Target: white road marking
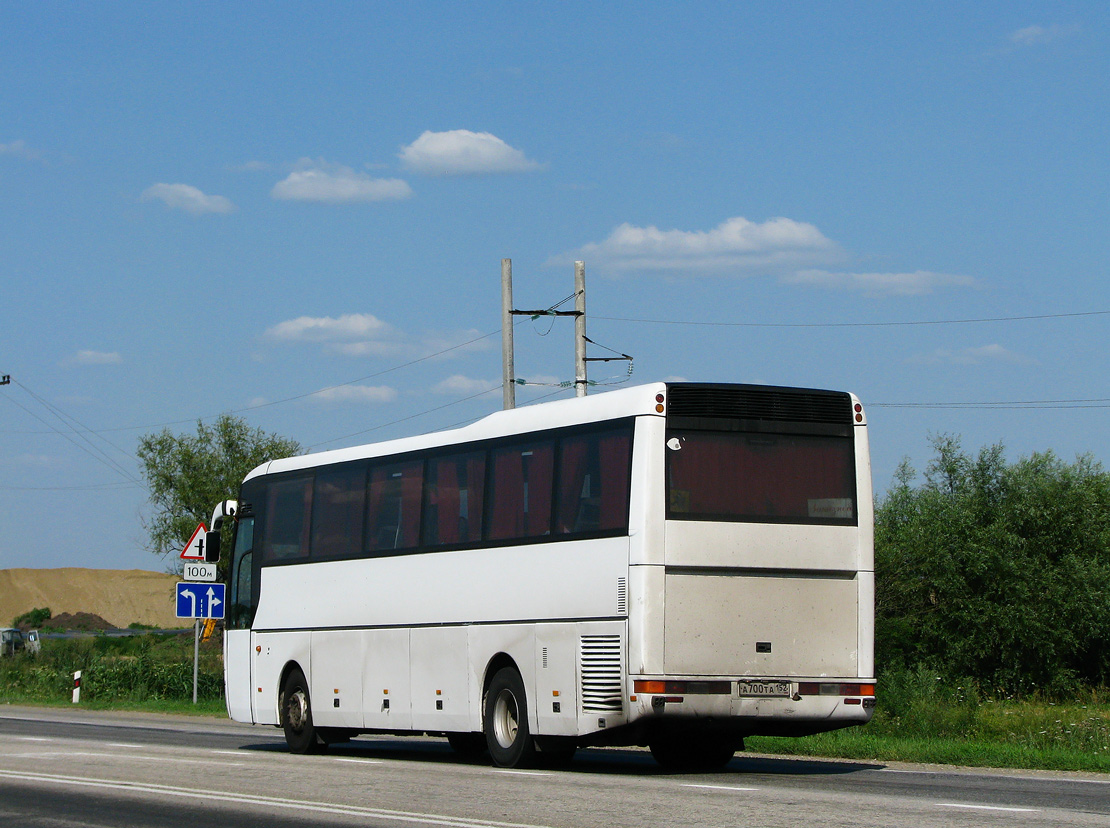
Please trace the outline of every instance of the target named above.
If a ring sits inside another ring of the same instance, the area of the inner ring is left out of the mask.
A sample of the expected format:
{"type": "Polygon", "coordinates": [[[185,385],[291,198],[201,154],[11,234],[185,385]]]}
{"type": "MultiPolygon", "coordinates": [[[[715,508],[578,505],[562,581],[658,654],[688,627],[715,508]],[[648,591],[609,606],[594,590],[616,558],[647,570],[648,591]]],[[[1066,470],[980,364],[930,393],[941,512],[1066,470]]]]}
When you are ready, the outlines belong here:
{"type": "Polygon", "coordinates": [[[742,792],[751,792],[758,791],[758,788],[719,785],[699,784],[687,783],[682,785],[683,787],[705,789],[720,790],[742,792]]]}
{"type": "MultiPolygon", "coordinates": [[[[120,754],[115,753],[84,751],[51,751],[49,752],[27,752],[3,754],[3,758],[69,758],[76,757],[99,758],[120,758],[120,754]]],[[[126,759],[140,759],[146,761],[157,761],[178,763],[182,761],[181,756],[160,756],[127,754],[126,759]]],[[[243,766],[243,762],[226,762],[217,760],[195,759],[189,759],[190,763],[234,767],[243,766]]]]}
{"type": "Polygon", "coordinates": [[[1016,807],[1008,807],[951,803],[938,803],[938,807],[945,807],[966,809],[1011,812],[1039,812],[1039,809],[1016,807]]]}
{"type": "Polygon", "coordinates": [[[363,764],[382,764],[383,760],[366,759],[353,757],[330,757],[333,761],[340,762],[363,764]]]}
{"type": "Polygon", "coordinates": [[[515,823],[457,817],[436,814],[390,810],[242,794],[231,792],[200,791],[163,785],[77,777],[0,770],[0,778],[74,786],[156,794],[165,796],[218,802],[222,804],[235,803],[318,813],[370,817],[397,822],[430,824],[455,828],[548,828],[537,824],[515,823]]]}

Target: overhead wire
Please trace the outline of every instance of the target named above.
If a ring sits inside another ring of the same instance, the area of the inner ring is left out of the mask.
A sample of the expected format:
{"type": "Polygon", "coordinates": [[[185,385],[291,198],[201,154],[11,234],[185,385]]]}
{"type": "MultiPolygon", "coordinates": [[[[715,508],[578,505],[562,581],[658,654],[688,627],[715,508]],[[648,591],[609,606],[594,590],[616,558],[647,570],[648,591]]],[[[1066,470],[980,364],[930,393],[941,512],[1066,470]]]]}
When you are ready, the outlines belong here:
{"type": "Polygon", "coordinates": [[[715,327],[772,328],[860,328],[972,324],[1076,318],[1110,315],[1110,310],[1096,311],[981,318],[877,322],[784,323],[734,322],[684,320],[671,320],[602,316],[591,315],[591,319],[646,324],[679,325],[715,327]]]}

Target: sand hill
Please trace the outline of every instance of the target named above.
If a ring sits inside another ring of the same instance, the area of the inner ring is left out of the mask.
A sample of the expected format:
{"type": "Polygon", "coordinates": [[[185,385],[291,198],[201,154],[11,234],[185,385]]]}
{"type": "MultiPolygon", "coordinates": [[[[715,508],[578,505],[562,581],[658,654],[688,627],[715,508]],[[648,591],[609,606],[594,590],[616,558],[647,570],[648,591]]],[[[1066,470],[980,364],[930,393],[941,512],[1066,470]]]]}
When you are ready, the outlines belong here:
{"type": "Polygon", "coordinates": [[[91,613],[100,616],[115,626],[123,628],[134,622],[167,629],[188,626],[188,622],[176,617],[174,584],[181,579],[174,575],[141,570],[104,570],[77,568],[53,569],[14,569],[0,570],[0,627],[8,626],[15,617],[35,608],[49,607],[55,616],[65,613],[91,613]]]}

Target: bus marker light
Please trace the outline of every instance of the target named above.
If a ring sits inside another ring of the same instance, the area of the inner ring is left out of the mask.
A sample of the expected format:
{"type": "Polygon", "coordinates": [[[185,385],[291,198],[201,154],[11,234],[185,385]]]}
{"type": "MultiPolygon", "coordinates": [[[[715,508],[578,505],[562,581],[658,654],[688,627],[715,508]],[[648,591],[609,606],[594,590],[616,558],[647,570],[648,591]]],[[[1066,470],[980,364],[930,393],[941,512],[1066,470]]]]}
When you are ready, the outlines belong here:
{"type": "Polygon", "coordinates": [[[861,699],[857,698],[847,698],[843,700],[845,705],[861,705],[862,703],[861,699]]]}

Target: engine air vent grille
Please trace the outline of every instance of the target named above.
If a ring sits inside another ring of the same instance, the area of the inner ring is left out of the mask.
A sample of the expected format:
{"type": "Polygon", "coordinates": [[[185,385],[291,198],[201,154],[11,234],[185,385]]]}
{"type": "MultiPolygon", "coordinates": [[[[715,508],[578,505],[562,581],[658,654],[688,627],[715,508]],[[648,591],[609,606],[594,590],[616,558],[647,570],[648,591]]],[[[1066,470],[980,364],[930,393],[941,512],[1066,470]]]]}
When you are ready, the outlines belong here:
{"type": "Polygon", "coordinates": [[[623,668],[621,638],[620,634],[582,635],[580,654],[581,694],[583,710],[589,712],[618,712],[622,710],[623,668]]]}

